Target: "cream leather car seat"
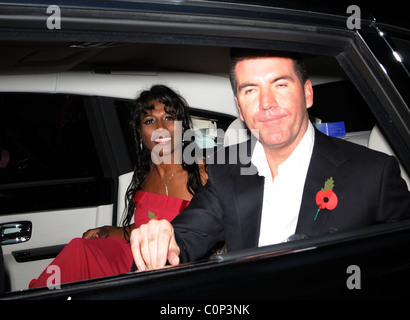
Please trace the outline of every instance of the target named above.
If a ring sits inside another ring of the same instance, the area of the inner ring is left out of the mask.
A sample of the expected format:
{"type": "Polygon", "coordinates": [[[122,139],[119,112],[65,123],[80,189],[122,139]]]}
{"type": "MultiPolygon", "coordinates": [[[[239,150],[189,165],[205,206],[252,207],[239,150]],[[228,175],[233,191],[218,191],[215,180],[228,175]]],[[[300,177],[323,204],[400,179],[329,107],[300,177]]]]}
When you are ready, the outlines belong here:
{"type": "Polygon", "coordinates": [[[225,147],[231,145],[237,144],[245,141],[249,139],[250,139],[250,133],[245,123],[239,118],[237,118],[229,125],[225,133],[224,138],[224,145],[225,147]]]}
{"type": "MultiPolygon", "coordinates": [[[[379,127],[376,125],[372,130],[369,137],[368,147],[371,149],[378,151],[383,152],[387,154],[395,156],[397,158],[394,152],[390,146],[386,139],[382,133],[379,127]]],[[[408,175],[404,169],[402,165],[400,165],[402,179],[403,178],[407,184],[408,189],[410,190],[410,179],[408,175]]]]}

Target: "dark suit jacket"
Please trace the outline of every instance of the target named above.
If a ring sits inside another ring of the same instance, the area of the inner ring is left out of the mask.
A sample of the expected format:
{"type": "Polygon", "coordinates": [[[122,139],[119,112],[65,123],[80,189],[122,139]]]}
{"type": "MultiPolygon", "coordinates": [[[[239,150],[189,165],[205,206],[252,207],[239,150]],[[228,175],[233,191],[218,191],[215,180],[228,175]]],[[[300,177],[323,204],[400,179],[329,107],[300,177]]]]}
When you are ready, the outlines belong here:
{"type": "MultiPolygon", "coordinates": [[[[395,158],[337,138],[330,138],[315,129],[315,142],[307,176],[296,230],[296,234],[302,234],[309,237],[340,231],[355,229],[374,224],[395,221],[410,217],[410,194],[404,181],[400,176],[400,169],[395,158]],[[317,192],[323,188],[326,180],[332,176],[334,182],[333,192],[338,196],[338,205],[332,210],[322,209],[314,221],[318,208],[315,200],[317,192]]],[[[228,252],[258,246],[263,196],[264,178],[258,175],[255,168],[250,162],[250,153],[239,152],[239,157],[231,157],[239,150],[252,150],[250,141],[223,150],[223,158],[218,154],[216,164],[208,165],[208,182],[192,200],[189,206],[173,221],[177,242],[181,250],[181,262],[192,261],[202,257],[218,242],[225,240],[228,252]],[[252,169],[255,174],[242,174],[252,169]],[[237,164],[231,164],[233,159],[239,160],[237,164]],[[226,164],[220,164],[221,159],[225,159],[226,164]]]]}

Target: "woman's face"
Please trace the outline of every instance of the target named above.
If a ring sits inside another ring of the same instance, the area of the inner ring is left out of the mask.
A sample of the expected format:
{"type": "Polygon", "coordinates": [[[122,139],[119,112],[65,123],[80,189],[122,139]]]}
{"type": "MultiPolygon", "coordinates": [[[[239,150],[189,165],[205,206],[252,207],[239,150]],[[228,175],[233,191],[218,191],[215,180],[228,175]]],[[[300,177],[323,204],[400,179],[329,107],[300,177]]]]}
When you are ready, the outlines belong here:
{"type": "Polygon", "coordinates": [[[142,141],[147,148],[151,151],[151,156],[154,162],[154,157],[156,158],[161,157],[160,162],[164,162],[166,160],[162,157],[168,156],[172,156],[175,150],[181,146],[182,133],[181,126],[173,115],[166,112],[165,109],[165,105],[155,100],[153,100],[147,105],[155,107],[151,110],[147,109],[145,113],[141,117],[141,125],[140,130],[142,141]]]}

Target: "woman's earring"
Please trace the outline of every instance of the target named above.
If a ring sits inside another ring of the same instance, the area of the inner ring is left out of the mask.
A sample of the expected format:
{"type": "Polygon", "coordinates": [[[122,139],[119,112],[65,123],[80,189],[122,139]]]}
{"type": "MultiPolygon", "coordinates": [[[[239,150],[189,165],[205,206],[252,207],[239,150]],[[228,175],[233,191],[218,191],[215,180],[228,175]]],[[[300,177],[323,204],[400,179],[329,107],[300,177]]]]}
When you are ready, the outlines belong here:
{"type": "Polygon", "coordinates": [[[140,149],[143,150],[143,143],[141,138],[140,143],[140,149]]]}

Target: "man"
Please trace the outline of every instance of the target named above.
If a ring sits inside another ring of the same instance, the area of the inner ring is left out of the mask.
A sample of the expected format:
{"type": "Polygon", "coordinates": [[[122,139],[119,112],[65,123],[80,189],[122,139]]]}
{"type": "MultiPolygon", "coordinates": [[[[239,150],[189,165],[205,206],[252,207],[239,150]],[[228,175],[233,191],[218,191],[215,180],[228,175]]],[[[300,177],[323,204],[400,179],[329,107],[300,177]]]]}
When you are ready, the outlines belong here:
{"type": "MultiPolygon", "coordinates": [[[[163,220],[151,222],[133,231],[131,238],[131,245],[136,265],[139,270],[162,267],[168,261],[172,265],[201,258],[218,242],[225,241],[227,250],[231,251],[283,242],[295,235],[310,237],[322,235],[333,232],[359,228],[373,224],[399,220],[410,216],[410,196],[405,183],[401,178],[397,162],[394,158],[342,140],[328,137],[314,129],[308,118],[307,110],[313,103],[313,91],[311,82],[307,78],[302,63],[294,55],[246,50],[232,57],[231,80],[240,115],[254,135],[259,137],[252,151],[251,161],[244,162],[245,156],[240,152],[237,164],[217,164],[208,166],[208,183],[193,199],[189,207],[170,223],[163,220]],[[247,174],[244,169],[254,169],[255,174],[247,174]]],[[[232,150],[226,148],[226,160],[232,150]]]]}

